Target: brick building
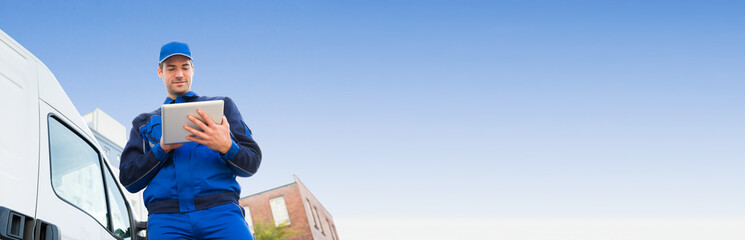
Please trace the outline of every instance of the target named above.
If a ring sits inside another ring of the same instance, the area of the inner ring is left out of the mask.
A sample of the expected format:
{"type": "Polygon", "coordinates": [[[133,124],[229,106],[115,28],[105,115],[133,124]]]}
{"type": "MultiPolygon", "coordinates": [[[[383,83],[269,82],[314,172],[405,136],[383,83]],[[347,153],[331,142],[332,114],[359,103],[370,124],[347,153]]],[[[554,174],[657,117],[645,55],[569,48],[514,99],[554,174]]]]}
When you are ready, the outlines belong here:
{"type": "Polygon", "coordinates": [[[276,225],[285,222],[289,223],[290,227],[298,233],[289,240],[339,240],[333,219],[331,215],[298,178],[294,176],[295,182],[289,184],[241,198],[239,203],[246,211],[246,219],[253,231],[254,223],[261,221],[272,223],[276,225]]]}

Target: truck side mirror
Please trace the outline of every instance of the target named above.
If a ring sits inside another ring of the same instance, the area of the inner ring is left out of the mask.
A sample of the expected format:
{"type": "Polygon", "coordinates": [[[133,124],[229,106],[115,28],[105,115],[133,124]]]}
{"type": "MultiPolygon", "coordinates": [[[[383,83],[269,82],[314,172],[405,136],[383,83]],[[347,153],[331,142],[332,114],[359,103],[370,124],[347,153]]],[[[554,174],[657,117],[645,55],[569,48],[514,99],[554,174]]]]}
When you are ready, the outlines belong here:
{"type": "Polygon", "coordinates": [[[134,234],[136,237],[136,239],[146,240],[148,239],[147,234],[147,228],[148,222],[146,221],[136,221],[134,234]]]}

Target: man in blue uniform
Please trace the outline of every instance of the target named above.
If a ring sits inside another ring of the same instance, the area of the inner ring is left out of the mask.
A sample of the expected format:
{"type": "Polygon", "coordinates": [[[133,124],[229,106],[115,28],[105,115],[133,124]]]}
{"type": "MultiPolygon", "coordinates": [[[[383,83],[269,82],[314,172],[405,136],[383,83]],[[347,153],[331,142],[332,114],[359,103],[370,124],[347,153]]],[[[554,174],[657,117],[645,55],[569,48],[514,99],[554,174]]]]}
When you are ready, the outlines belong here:
{"type": "Polygon", "coordinates": [[[202,131],[185,125],[185,129],[194,135],[187,137],[191,142],[176,144],[161,144],[161,115],[159,106],[155,111],[141,114],[134,119],[129,140],[122,153],[120,168],[120,180],[127,190],[134,193],[146,188],[143,197],[150,215],[148,221],[148,235],[150,239],[253,239],[244,218],[243,210],[238,204],[240,189],[235,176],[249,177],[257,171],[261,161],[261,152],[233,101],[227,97],[207,97],[198,95],[190,89],[194,70],[191,53],[187,44],[172,41],[161,48],[158,75],[163,79],[168,95],[163,104],[172,104],[220,99],[224,101],[224,116],[221,124],[217,124],[199,110],[203,122],[191,116],[189,117],[202,131]]]}

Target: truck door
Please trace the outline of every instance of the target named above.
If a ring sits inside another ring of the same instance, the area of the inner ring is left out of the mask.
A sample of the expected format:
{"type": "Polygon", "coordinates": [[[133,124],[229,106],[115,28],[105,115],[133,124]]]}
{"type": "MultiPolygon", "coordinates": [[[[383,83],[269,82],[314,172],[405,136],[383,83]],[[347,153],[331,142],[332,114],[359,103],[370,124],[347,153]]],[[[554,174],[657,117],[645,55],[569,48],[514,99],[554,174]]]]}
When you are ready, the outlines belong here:
{"type": "Polygon", "coordinates": [[[104,175],[104,164],[100,153],[91,139],[84,134],[62,114],[58,112],[44,101],[40,101],[39,108],[41,113],[39,121],[41,123],[39,127],[41,133],[40,142],[39,181],[37,207],[37,218],[56,225],[63,239],[120,239],[109,231],[112,221],[110,216],[106,185],[104,175]]]}

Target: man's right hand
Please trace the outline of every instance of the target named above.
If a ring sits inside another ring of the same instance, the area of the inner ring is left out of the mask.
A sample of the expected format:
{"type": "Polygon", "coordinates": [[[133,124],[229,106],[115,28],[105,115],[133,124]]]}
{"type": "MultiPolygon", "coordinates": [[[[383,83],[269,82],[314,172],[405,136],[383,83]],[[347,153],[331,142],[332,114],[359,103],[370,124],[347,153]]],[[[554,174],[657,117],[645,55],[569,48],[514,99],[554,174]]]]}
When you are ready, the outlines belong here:
{"type": "Polygon", "coordinates": [[[163,144],[163,141],[162,136],[160,140],[160,145],[162,149],[163,149],[165,153],[169,153],[172,150],[180,147],[185,143],[169,144],[163,144]]]}

